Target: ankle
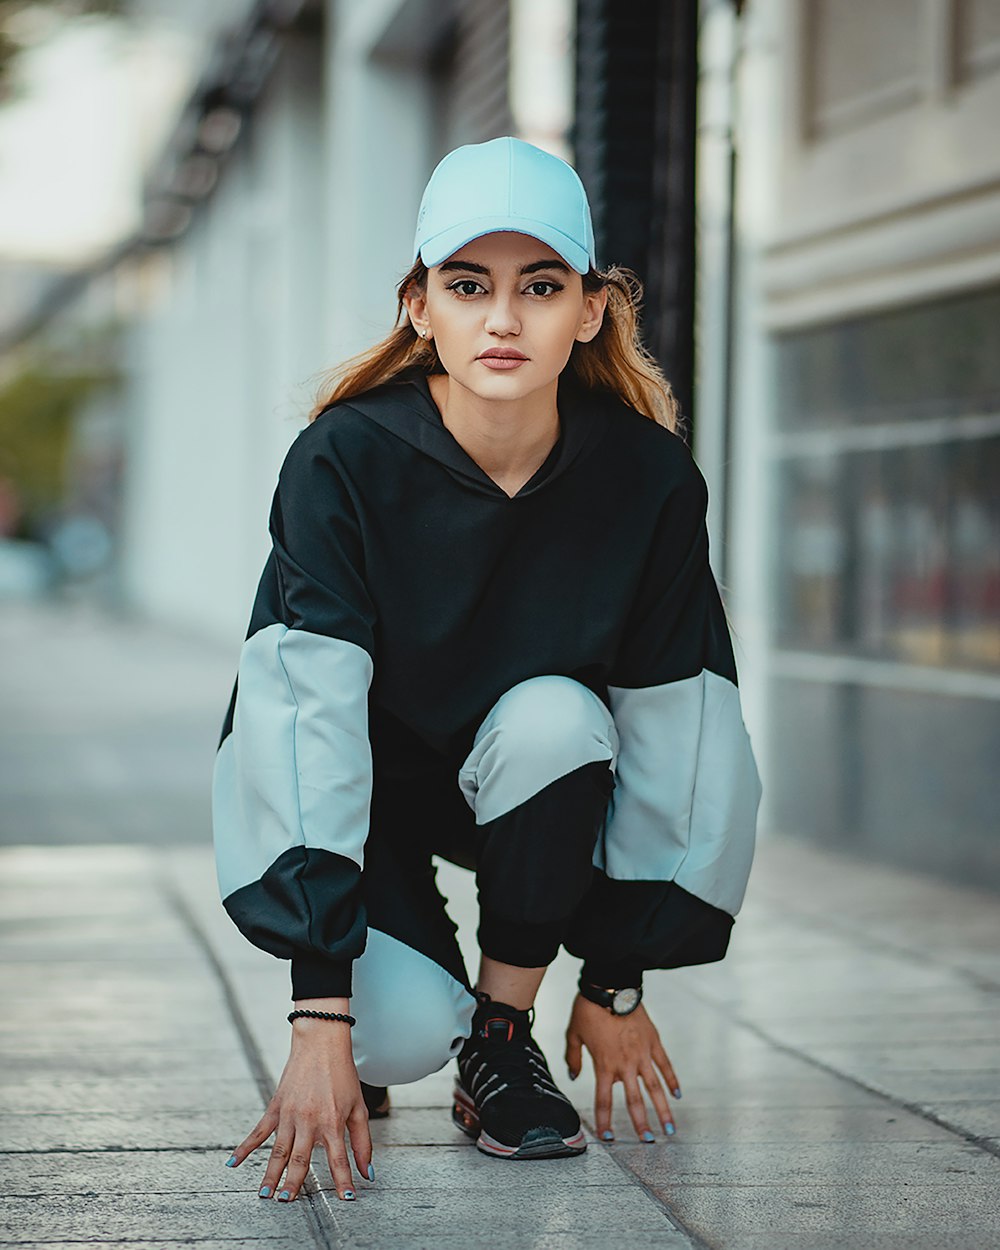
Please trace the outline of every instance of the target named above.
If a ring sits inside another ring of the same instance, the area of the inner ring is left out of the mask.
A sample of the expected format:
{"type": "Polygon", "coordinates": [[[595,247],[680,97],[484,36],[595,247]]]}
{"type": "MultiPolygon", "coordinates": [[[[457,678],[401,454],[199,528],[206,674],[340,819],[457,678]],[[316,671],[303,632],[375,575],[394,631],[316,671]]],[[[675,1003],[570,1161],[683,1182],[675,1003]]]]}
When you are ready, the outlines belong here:
{"type": "Polygon", "coordinates": [[[488,994],[494,1002],[500,1002],[523,1012],[532,1007],[539,987],[546,971],[547,967],[529,968],[505,964],[484,954],[481,959],[477,986],[479,991],[488,994]]]}

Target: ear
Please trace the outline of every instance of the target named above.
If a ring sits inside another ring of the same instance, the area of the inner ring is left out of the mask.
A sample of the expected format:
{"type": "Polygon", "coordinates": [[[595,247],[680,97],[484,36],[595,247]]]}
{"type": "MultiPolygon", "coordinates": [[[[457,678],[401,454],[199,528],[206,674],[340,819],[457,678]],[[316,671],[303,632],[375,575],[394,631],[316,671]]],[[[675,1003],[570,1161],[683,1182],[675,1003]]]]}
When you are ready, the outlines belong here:
{"type": "Polygon", "coordinates": [[[418,335],[424,336],[428,335],[429,323],[427,316],[427,305],[426,292],[412,286],[404,295],[403,299],[410,321],[418,335]]]}
{"type": "Polygon", "coordinates": [[[588,342],[595,338],[602,326],[607,303],[608,292],[606,286],[598,291],[594,292],[584,292],[583,301],[583,310],[579,327],[575,337],[577,341],[588,342]]]}

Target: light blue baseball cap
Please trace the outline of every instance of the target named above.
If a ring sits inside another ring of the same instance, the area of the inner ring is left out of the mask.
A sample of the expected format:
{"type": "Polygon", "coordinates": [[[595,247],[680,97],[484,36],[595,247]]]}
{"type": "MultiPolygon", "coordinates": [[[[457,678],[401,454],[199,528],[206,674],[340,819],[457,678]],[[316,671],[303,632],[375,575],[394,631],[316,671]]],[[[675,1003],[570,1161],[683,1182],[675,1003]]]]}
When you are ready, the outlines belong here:
{"type": "Polygon", "coordinates": [[[444,156],[431,174],[420,203],[414,242],[413,262],[419,257],[428,268],[439,264],[464,245],[481,236],[496,231],[516,231],[532,236],[552,247],[575,271],[584,274],[596,263],[593,226],[586,190],[574,168],[560,158],[514,136],[504,136],[481,143],[459,146],[444,156]]]}

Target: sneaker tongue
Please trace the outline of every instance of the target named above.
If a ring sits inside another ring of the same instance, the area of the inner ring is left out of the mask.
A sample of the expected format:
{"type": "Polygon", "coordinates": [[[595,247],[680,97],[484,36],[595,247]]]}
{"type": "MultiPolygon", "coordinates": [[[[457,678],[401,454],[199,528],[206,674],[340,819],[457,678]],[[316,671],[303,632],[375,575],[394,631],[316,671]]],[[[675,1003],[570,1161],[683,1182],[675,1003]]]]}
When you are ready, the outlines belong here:
{"type": "Polygon", "coordinates": [[[490,1002],[483,1005],[477,1032],[480,1037],[491,1042],[505,1043],[526,1035],[530,1028],[529,1012],[516,1009],[502,1003],[490,1002]]]}
{"type": "Polygon", "coordinates": [[[515,1025],[513,1021],[505,1017],[491,1017],[484,1022],[482,1032],[486,1040],[494,1042],[508,1042],[514,1039],[515,1031],[515,1025]]]}

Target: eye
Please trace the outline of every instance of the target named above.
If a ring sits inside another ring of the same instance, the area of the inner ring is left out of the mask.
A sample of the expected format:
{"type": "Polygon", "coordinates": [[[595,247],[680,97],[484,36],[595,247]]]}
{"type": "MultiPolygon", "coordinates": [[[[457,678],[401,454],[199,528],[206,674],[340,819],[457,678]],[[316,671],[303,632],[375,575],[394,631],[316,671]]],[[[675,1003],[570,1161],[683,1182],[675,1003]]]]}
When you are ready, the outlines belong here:
{"type": "Polygon", "coordinates": [[[461,298],[467,298],[475,294],[475,291],[459,290],[459,288],[471,287],[483,289],[480,283],[470,278],[459,279],[449,285],[447,289],[455,292],[461,298]]]}
{"type": "Polygon", "coordinates": [[[545,291],[539,291],[535,288],[544,287],[551,287],[553,293],[564,289],[562,284],[549,280],[537,280],[529,284],[528,290],[534,294],[544,298],[548,298],[550,293],[545,291]]]}

